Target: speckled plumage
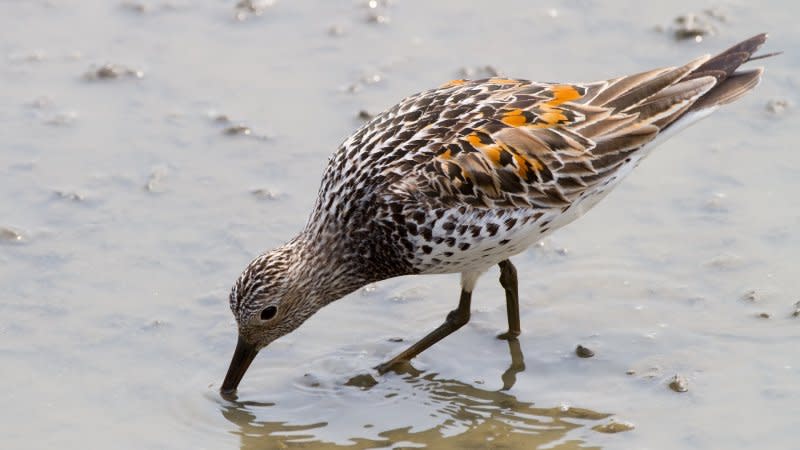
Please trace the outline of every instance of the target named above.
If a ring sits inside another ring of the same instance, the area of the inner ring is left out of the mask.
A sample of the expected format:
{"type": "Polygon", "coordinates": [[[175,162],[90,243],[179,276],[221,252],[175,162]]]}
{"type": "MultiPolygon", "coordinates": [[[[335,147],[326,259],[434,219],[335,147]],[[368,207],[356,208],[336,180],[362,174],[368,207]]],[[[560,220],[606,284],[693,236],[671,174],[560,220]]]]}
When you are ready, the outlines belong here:
{"type": "Polygon", "coordinates": [[[535,82],[517,79],[454,80],[444,86],[407,97],[354,132],[330,158],[314,209],[303,232],[285,246],[256,258],[238,279],[231,294],[231,306],[247,339],[260,339],[241,324],[266,305],[280,302],[278,322],[269,327],[267,342],[293,329],[320,307],[367,283],[400,275],[460,272],[464,290],[471,292],[476,279],[484,270],[522,251],[552,231],[581,216],[630,172],[661,139],[743,95],[759,82],[762,69],[735,72],[767,38],[760,34],[713,58],[706,55],[683,66],[665,68],[599,82],[571,84],[535,82]]]}
{"type": "MultiPolygon", "coordinates": [[[[647,154],[649,142],[683,115],[718,82],[714,76],[693,73],[709,59],[707,55],[681,67],[660,69],[607,81],[582,84],[552,84],[513,79],[456,80],[441,87],[406,98],[361,128],[343,143],[331,159],[323,179],[318,201],[304,233],[332,239],[322,247],[338,246],[376,272],[375,279],[411,273],[437,273],[484,269],[522,250],[552,230],[580,216],[647,154]]],[[[754,83],[760,72],[748,72],[754,83]]]]}

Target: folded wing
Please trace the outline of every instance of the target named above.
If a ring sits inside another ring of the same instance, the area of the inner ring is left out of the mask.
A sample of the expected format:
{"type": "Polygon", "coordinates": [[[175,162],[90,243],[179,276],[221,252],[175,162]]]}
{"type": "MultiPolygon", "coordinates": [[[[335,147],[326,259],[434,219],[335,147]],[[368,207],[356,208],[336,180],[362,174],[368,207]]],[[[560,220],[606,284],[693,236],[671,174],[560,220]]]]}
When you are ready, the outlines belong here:
{"type": "Polygon", "coordinates": [[[450,133],[440,140],[428,132],[437,127],[435,123],[416,133],[414,137],[424,140],[430,154],[421,159],[426,152],[421,150],[387,169],[386,174],[412,159],[415,165],[394,172],[406,174],[394,183],[392,191],[448,206],[463,204],[487,208],[520,207],[564,207],[611,179],[620,167],[643,155],[657,136],[672,127],[678,128],[705,115],[694,112],[711,111],[720,105],[734,101],[753,88],[761,78],[761,69],[736,72],[739,66],[753,58],[753,54],[766,39],[766,35],[757,35],[712,58],[704,56],[679,67],[664,68],[596,83],[580,84],[535,83],[523,80],[497,78],[473,81],[458,81],[440,88],[436,94],[451,99],[439,113],[448,118],[448,110],[458,110],[463,120],[453,122],[450,133]]]}

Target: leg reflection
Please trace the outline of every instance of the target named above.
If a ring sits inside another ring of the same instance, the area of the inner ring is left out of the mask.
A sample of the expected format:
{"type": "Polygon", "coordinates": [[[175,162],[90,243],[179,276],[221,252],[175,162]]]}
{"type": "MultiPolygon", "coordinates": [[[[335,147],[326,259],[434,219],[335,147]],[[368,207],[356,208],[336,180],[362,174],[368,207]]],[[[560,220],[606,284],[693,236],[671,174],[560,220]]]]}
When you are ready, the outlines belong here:
{"type": "Polygon", "coordinates": [[[525,370],[524,356],[518,339],[513,338],[507,340],[511,359],[511,363],[507,370],[502,374],[501,378],[503,382],[503,387],[501,391],[510,390],[516,382],[517,374],[525,370]]]}

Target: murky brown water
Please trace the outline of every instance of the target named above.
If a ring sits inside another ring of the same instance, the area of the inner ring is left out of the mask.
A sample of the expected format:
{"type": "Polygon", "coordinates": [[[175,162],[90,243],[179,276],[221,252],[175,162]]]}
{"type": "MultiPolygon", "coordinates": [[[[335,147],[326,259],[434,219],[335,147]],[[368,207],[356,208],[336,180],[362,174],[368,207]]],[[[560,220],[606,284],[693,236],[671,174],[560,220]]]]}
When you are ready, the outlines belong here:
{"type": "Polygon", "coordinates": [[[800,157],[796,147],[800,34],[796,25],[800,2],[700,3],[682,0],[644,7],[633,1],[533,4],[521,0],[498,3],[398,1],[371,10],[366,2],[277,2],[256,16],[234,2],[42,0],[0,3],[0,137],[0,373],[5,386],[0,396],[0,448],[25,448],[351,448],[793,448],[800,414],[800,317],[791,316],[800,298],[800,157]],[[518,349],[493,337],[505,326],[504,300],[494,271],[479,282],[472,323],[415,360],[413,373],[385,375],[370,387],[369,369],[438,324],[457,301],[458,276],[398,278],[377,284],[333,304],[258,357],[244,381],[238,403],[219,399],[217,391],[235,343],[235,327],[226,302],[228,287],[251,257],[290,238],[306,221],[327,156],[360,122],[359,111],[378,112],[406,95],[470,73],[494,72],[542,80],[591,80],[684,61],[762,31],[772,32],[768,48],[788,53],[763,63],[769,70],[757,92],[668,142],[591,214],[514,260],[520,272],[523,333],[518,349]],[[692,10],[718,30],[699,43],[672,39],[671,19],[692,10]],[[677,394],[667,386],[676,373],[685,378],[689,391],[677,394]],[[728,15],[724,22],[702,12],[712,5],[728,15]],[[594,358],[577,358],[578,343],[595,351],[594,358]],[[615,434],[601,432],[616,423],[635,427],[615,434]]]}

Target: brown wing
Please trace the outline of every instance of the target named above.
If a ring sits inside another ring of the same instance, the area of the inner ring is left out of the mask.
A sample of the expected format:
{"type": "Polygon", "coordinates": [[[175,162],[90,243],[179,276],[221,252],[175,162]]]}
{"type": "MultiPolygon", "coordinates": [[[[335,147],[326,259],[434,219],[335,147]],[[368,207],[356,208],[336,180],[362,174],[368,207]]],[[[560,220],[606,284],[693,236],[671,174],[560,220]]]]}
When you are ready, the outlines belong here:
{"type": "Polygon", "coordinates": [[[707,108],[732,101],[751,89],[760,77],[761,71],[734,72],[737,66],[748,60],[766,36],[759,35],[713,58],[704,56],[678,68],[665,68],[601,82],[585,84],[548,84],[509,79],[492,79],[467,82],[459,80],[446,85],[438,91],[451,90],[449,98],[458,98],[461,92],[481,92],[480,100],[465,96],[447,106],[441,114],[448,117],[448,110],[458,109],[465,121],[454,123],[445,139],[437,140],[435,135],[426,135],[430,155],[423,161],[424,152],[416,152],[404,161],[416,163],[413,168],[398,161],[405,175],[395,183],[392,190],[447,206],[466,204],[478,207],[565,207],[584,193],[612,178],[619,168],[641,155],[636,153],[687,112],[701,106],[707,108]]]}

